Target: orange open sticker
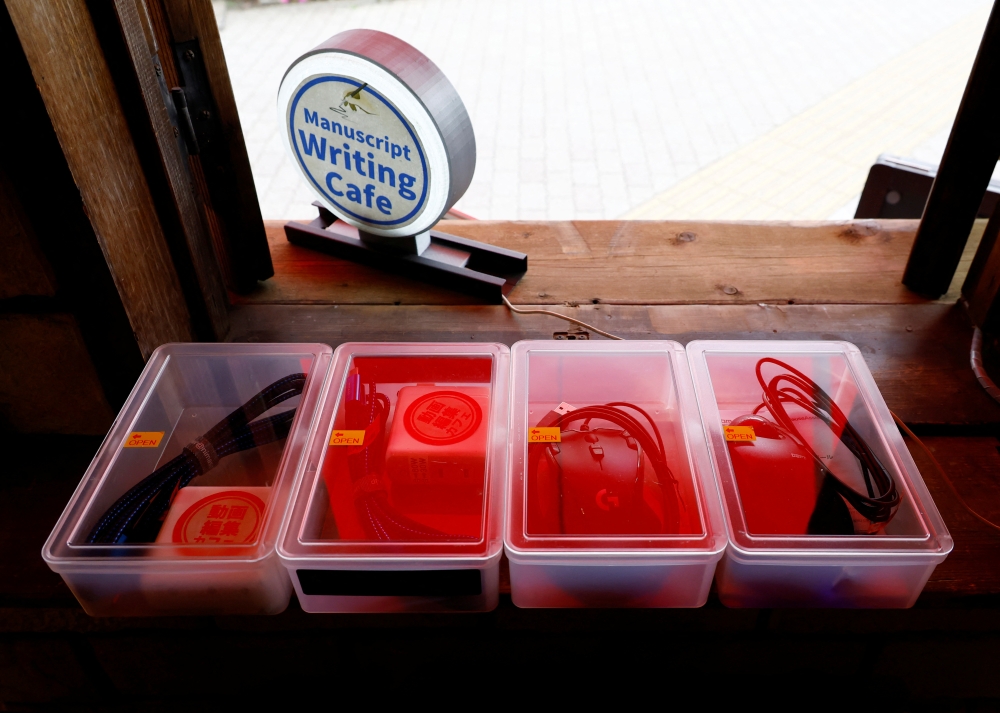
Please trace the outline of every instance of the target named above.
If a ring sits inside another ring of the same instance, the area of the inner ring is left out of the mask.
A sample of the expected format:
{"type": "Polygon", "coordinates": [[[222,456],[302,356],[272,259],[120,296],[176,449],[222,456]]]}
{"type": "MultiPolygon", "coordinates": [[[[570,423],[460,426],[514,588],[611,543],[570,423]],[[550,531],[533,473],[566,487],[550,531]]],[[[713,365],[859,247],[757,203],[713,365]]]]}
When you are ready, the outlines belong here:
{"type": "Polygon", "coordinates": [[[165,432],[142,432],[134,431],[130,432],[123,446],[125,448],[154,448],[159,446],[165,432]]]}
{"type": "Polygon", "coordinates": [[[756,441],[756,436],[752,426],[737,426],[727,425],[723,427],[726,441],[756,441]]]}
{"type": "Polygon", "coordinates": [[[329,444],[331,446],[362,446],[364,442],[366,430],[354,430],[334,429],[331,433],[329,444]]]}
{"type": "Polygon", "coordinates": [[[528,429],[528,439],[529,443],[556,443],[561,442],[561,429],[558,427],[534,427],[528,429]]]}

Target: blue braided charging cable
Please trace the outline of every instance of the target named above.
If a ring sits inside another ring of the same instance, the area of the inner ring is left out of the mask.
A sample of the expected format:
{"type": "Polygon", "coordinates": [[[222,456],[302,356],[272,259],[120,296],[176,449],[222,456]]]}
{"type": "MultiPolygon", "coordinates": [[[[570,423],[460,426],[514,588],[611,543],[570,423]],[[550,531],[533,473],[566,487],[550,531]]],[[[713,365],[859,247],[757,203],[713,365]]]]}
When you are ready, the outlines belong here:
{"type": "Polygon", "coordinates": [[[183,449],[182,453],[149,475],[119,498],[104,514],[92,530],[86,540],[88,544],[110,544],[147,543],[155,541],[165,516],[178,490],[188,485],[194,478],[211,470],[223,457],[285,438],[289,432],[295,413],[295,409],[258,421],[253,420],[272,407],[302,392],[307,377],[304,373],[288,375],[268,386],[198,439],[183,449]]]}

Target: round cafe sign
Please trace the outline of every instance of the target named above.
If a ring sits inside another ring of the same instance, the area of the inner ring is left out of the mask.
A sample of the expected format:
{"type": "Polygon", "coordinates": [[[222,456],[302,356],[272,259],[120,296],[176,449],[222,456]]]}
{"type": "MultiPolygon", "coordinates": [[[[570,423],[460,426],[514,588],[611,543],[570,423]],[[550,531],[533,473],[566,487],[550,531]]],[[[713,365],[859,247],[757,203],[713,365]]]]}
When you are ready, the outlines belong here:
{"type": "Polygon", "coordinates": [[[427,57],[396,37],[372,30],[351,30],[336,35],[297,60],[287,71],[279,89],[278,106],[286,147],[294,163],[321,200],[337,217],[367,233],[384,237],[414,236],[431,228],[464,193],[472,179],[476,159],[475,138],[466,109],[451,83],[427,57]]]}

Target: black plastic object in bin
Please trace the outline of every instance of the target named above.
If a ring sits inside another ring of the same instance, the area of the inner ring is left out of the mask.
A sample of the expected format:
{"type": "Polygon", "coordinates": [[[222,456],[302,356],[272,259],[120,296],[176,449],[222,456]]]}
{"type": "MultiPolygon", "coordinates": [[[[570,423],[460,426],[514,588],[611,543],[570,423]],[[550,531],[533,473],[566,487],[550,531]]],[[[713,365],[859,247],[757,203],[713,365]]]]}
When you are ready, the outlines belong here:
{"type": "MultiPolygon", "coordinates": [[[[854,219],[918,219],[922,216],[938,167],[934,165],[910,159],[905,159],[887,154],[881,154],[871,168],[854,215],[854,219]]],[[[1000,181],[992,180],[977,212],[977,217],[988,218],[1000,197],[1000,181]]]]}
{"type": "Polygon", "coordinates": [[[317,570],[301,569],[296,571],[303,592],[309,595],[358,596],[411,596],[432,597],[477,596],[482,593],[481,572],[476,569],[428,570],[317,570]]]}

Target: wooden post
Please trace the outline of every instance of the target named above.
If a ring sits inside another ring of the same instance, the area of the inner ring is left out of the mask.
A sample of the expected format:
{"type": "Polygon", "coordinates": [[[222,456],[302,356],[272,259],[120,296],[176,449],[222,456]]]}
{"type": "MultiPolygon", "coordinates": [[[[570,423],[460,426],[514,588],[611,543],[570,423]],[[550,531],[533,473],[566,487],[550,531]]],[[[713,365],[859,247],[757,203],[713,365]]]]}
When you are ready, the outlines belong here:
{"type": "Polygon", "coordinates": [[[135,82],[118,82],[122,104],[128,100],[121,93],[140,106],[134,114],[142,114],[130,123],[135,133],[144,131],[151,136],[144,167],[155,197],[160,199],[160,215],[196,330],[203,339],[222,340],[228,331],[228,298],[217,258],[190,170],[186,150],[170,119],[171,101],[167,85],[163,80],[160,53],[170,54],[170,47],[159,48],[144,0],[113,0],[115,18],[108,17],[109,32],[104,44],[106,55],[111,43],[124,44],[119,70],[135,82]]]}
{"type": "Polygon", "coordinates": [[[256,287],[257,281],[271,277],[274,273],[252,173],[213,8],[208,0],[149,0],[154,27],[162,14],[166,19],[173,44],[197,42],[198,49],[188,49],[175,58],[175,64],[188,61],[183,55],[197,51],[201,55],[196,61],[203,63],[223,139],[220,145],[204,146],[198,161],[204,182],[211,197],[212,215],[221,234],[223,268],[229,279],[230,287],[239,292],[246,292],[256,287]],[[153,8],[159,2],[160,8],[153,8]]]}
{"type": "Polygon", "coordinates": [[[966,301],[970,318],[974,324],[987,332],[994,334],[1000,333],[1000,239],[1000,203],[998,203],[987,225],[965,281],[962,288],[962,294],[966,301]]]}
{"type": "MultiPolygon", "coordinates": [[[[42,4],[33,0],[6,0],[6,4],[47,111],[117,289],[143,358],[160,344],[173,341],[190,341],[193,336],[189,313],[143,171],[85,0],[51,0],[42,4]]],[[[60,220],[57,204],[52,210],[52,220],[60,220]]]]}
{"type": "Polygon", "coordinates": [[[991,14],[940,166],[928,199],[902,282],[914,292],[936,299],[946,293],[954,275],[981,202],[1000,153],[1000,48],[1000,3],[996,3],[991,14]]]}

